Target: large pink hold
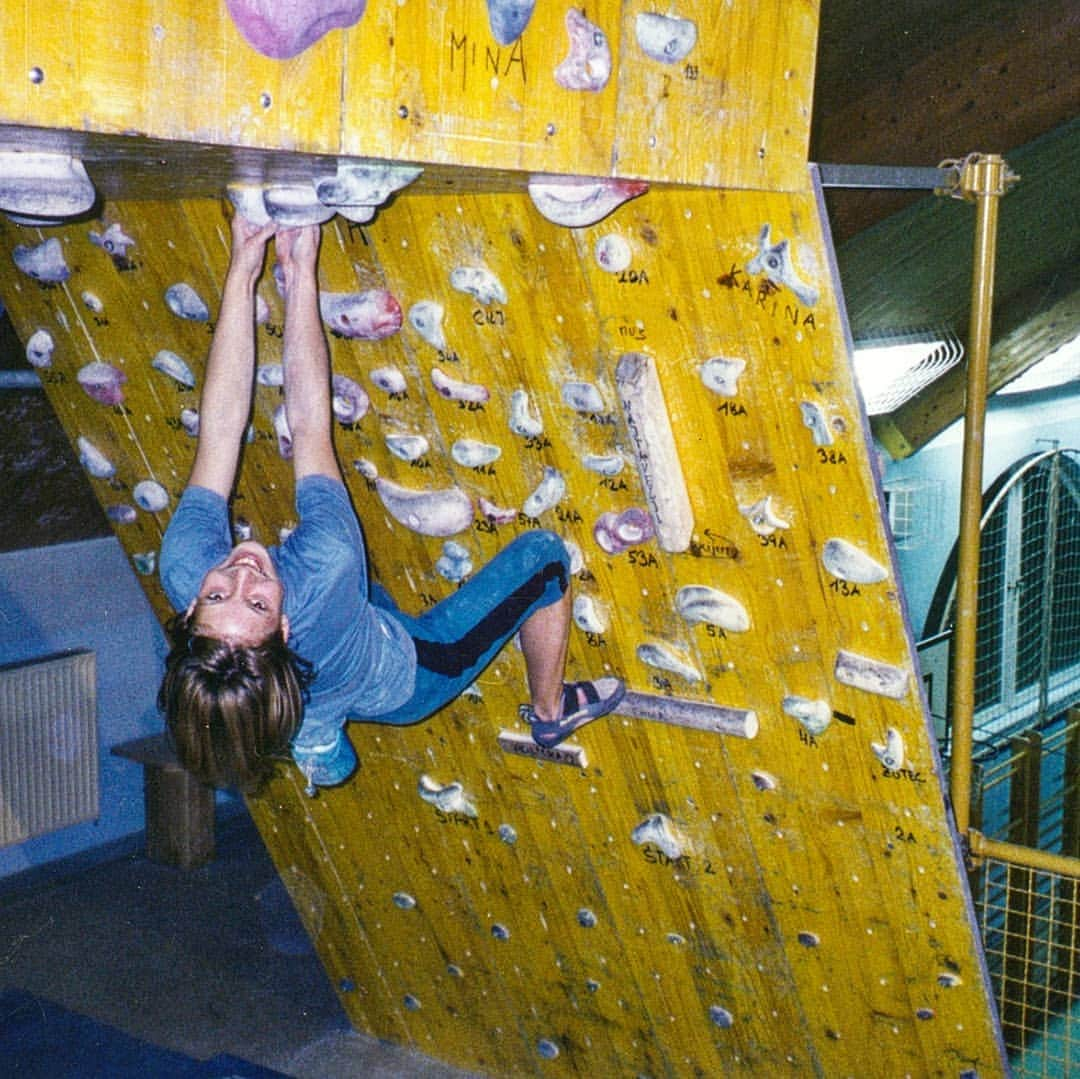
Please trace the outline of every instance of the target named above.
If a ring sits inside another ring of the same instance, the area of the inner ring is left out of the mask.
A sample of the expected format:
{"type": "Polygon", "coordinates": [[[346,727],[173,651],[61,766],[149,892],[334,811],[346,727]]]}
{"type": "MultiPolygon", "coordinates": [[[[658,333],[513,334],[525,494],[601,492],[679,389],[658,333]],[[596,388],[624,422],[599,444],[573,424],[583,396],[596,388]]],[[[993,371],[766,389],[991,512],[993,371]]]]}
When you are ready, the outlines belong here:
{"type": "Polygon", "coordinates": [[[226,0],[226,6],[239,31],[256,50],[271,58],[286,59],[297,55],[331,30],[346,28],[356,23],[364,13],[367,0],[226,0]]]}
{"type": "Polygon", "coordinates": [[[402,323],[402,310],[397,300],[388,290],[377,288],[357,293],[341,293],[321,292],[319,300],[320,314],[334,334],[342,337],[376,341],[391,336],[400,330],[402,323]]]}

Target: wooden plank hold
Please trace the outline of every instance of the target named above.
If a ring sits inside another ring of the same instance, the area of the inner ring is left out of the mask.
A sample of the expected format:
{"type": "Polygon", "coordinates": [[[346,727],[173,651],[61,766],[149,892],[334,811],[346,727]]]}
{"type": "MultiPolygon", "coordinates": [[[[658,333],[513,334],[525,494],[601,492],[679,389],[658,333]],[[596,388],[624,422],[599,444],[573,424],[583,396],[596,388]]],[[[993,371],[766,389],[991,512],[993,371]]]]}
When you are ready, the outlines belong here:
{"type": "Polygon", "coordinates": [[[654,358],[642,353],[625,353],[619,360],[616,370],[616,384],[623,407],[639,473],[660,547],[668,552],[682,552],[688,550],[693,532],[693,514],[654,358]]]}
{"type": "Polygon", "coordinates": [[[553,747],[543,747],[536,743],[529,735],[502,729],[497,738],[499,746],[506,752],[521,756],[582,769],[588,767],[588,761],[583,747],[575,744],[565,744],[553,747]]]}

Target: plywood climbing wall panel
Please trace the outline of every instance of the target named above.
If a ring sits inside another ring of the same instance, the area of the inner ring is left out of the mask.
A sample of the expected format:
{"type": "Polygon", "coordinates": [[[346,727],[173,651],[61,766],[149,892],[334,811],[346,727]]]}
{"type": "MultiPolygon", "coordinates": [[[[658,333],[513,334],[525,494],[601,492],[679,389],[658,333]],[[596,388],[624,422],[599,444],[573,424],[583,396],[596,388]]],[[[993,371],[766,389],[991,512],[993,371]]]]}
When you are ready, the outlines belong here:
{"type": "MultiPolygon", "coordinates": [[[[581,731],[571,765],[504,750],[500,733],[519,734],[524,665],[511,645],[460,702],[416,728],[349,726],[363,768],[351,783],[306,799],[300,774],[288,768],[251,810],[356,1025],[489,1074],[760,1074],[773,1069],[826,1076],[1003,1074],[993,1017],[873,474],[873,456],[852,379],[818,202],[810,188],[797,194],[654,188],[590,228],[564,229],[542,218],[526,194],[402,195],[368,226],[324,225],[320,276],[325,300],[385,287],[404,309],[402,330],[378,342],[356,340],[325,310],[340,394],[370,406],[336,431],[338,452],[367,535],[376,576],[412,611],[450,593],[445,546],[394,521],[373,486],[376,474],[416,490],[462,489],[477,509],[449,562],[479,567],[514,534],[538,525],[558,530],[577,550],[574,588],[581,600],[569,661],[572,675],[617,671],[639,695],[721,706],[743,722],[745,738],[642,717],[640,707],[581,731]],[[651,533],[658,497],[685,484],[691,529],[682,545],[651,533]],[[654,371],[664,405],[624,408],[628,370],[654,371]],[[674,454],[654,456],[663,419],[669,422],[674,454]],[[402,458],[400,435],[426,439],[402,458]],[[486,279],[487,295],[454,286],[486,279]]],[[[68,432],[97,476],[92,480],[159,613],[166,614],[152,559],[192,458],[191,420],[227,257],[227,229],[219,202],[109,203],[99,221],[44,232],[2,223],[3,297],[68,432]],[[134,486],[145,479],[163,485],[166,508],[137,509],[134,486]],[[10,260],[38,250],[56,280],[35,280],[10,260]],[[170,374],[166,351],[190,367],[194,389],[170,374]]],[[[282,305],[267,271],[258,340],[264,366],[234,514],[267,543],[293,522],[291,478],[274,433],[282,305]]]]}
{"type": "MultiPolygon", "coordinates": [[[[499,21],[481,0],[439,2],[372,0],[351,28],[330,31],[296,54],[277,60],[258,51],[239,31],[225,3],[130,0],[119,17],[114,9],[67,0],[40,0],[6,11],[0,31],[0,124],[32,126],[76,133],[134,133],[151,138],[483,167],[593,175],[647,176],[657,180],[777,189],[802,187],[808,140],[818,9],[814,0],[762,0],[733,4],[683,0],[677,12],[661,13],[645,0],[606,0],[586,8],[540,2],[518,37],[494,33],[499,21]]],[[[277,5],[284,13],[327,9],[315,3],[277,5]]],[[[496,1],[494,9],[526,8],[496,1]]]]}

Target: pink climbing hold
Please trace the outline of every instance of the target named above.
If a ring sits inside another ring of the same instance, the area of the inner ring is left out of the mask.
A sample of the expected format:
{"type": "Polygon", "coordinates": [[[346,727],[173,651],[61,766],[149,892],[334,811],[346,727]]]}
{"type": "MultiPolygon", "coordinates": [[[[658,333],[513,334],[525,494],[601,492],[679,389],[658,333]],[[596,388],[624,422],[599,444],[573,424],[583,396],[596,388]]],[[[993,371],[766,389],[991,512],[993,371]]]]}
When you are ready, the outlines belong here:
{"type": "Polygon", "coordinates": [[[264,55],[276,59],[286,59],[296,56],[330,31],[350,27],[364,15],[366,0],[226,0],[226,6],[238,30],[251,46],[264,55]]]}

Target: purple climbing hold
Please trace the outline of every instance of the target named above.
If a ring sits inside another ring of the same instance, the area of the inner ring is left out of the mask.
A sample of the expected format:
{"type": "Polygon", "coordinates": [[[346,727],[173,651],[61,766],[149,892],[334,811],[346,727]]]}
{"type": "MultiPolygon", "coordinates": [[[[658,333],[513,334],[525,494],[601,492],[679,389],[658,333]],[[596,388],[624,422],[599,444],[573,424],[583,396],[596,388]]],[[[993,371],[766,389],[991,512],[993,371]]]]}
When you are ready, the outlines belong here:
{"type": "Polygon", "coordinates": [[[331,30],[349,28],[364,15],[366,0],[226,0],[226,6],[238,30],[251,46],[264,55],[276,59],[288,59],[302,52],[331,30]]]}

